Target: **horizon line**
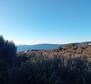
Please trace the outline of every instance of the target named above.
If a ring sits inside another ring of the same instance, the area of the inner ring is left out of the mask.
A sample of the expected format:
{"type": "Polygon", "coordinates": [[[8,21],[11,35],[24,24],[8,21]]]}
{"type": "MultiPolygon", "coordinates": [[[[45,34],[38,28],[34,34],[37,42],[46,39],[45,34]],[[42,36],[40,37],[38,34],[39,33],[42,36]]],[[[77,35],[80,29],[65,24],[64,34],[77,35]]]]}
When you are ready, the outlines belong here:
{"type": "Polygon", "coordinates": [[[72,42],[60,43],[41,43],[29,44],[24,43],[26,44],[16,44],[14,41],[15,45],[37,45],[44,44],[44,45],[48,44],[52,45],[50,44],[57,45],[62,45],[67,44],[78,43],[91,42],[91,40],[89,41],[84,41],[72,42]]]}

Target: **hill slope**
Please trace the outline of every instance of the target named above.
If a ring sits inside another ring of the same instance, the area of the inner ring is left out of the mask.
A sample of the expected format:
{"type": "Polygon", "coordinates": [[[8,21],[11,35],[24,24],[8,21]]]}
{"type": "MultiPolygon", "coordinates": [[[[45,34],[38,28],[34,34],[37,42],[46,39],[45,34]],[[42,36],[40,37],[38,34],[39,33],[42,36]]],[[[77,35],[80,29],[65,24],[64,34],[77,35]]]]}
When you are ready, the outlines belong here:
{"type": "MultiPolygon", "coordinates": [[[[37,50],[41,50],[54,49],[59,47],[63,47],[67,44],[38,44],[36,45],[17,45],[17,51],[22,51],[36,49],[37,50]]],[[[76,44],[78,46],[82,46],[90,44],[91,46],[91,41],[86,41],[88,42],[82,42],[74,43],[70,43],[67,45],[72,44],[76,44]]]]}

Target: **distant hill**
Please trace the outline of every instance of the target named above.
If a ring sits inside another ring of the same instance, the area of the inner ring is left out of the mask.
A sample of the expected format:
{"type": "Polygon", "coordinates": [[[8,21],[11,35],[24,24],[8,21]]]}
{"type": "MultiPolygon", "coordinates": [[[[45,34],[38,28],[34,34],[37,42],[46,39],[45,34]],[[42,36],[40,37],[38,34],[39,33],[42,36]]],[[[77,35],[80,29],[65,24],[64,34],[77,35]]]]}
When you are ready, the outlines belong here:
{"type": "MultiPolygon", "coordinates": [[[[61,47],[64,47],[66,45],[64,44],[38,44],[36,45],[17,45],[17,51],[21,51],[30,50],[42,50],[53,49],[61,47]]],[[[91,46],[91,41],[86,41],[88,42],[80,42],[76,43],[78,42],[74,43],[68,43],[71,44],[76,44],[78,46],[82,46],[90,44],[91,46]]]]}
{"type": "Polygon", "coordinates": [[[64,45],[59,44],[38,44],[36,45],[17,45],[17,51],[21,51],[30,50],[36,49],[37,50],[42,50],[53,49],[57,48],[64,45]]]}

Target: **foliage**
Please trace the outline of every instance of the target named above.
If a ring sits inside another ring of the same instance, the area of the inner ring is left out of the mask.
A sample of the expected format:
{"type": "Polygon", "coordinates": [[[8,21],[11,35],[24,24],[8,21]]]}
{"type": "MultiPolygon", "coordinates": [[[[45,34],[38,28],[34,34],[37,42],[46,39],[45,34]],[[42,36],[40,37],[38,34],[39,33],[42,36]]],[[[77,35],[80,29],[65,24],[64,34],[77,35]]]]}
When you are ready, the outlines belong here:
{"type": "Polygon", "coordinates": [[[12,66],[13,65],[16,58],[16,48],[14,43],[12,42],[7,41],[9,40],[4,40],[2,36],[0,38],[0,67],[1,65],[0,69],[4,68],[8,68],[12,66]]]}
{"type": "MultiPolygon", "coordinates": [[[[60,51],[59,50],[55,51],[32,51],[17,53],[17,57],[16,54],[16,48],[14,44],[14,43],[7,41],[4,40],[3,37],[0,37],[0,69],[3,68],[0,70],[0,82],[2,84],[43,84],[41,83],[46,84],[91,84],[91,64],[90,57],[78,56],[70,56],[70,57],[59,55],[60,51]],[[16,63],[10,67],[9,68],[9,64],[14,64],[12,63],[16,63]]],[[[63,52],[63,49],[59,49],[62,50],[63,52]]],[[[74,47],[73,44],[72,46],[74,47]]],[[[73,47],[72,49],[74,49],[73,47]]],[[[88,51],[88,48],[87,49],[88,51]]]]}

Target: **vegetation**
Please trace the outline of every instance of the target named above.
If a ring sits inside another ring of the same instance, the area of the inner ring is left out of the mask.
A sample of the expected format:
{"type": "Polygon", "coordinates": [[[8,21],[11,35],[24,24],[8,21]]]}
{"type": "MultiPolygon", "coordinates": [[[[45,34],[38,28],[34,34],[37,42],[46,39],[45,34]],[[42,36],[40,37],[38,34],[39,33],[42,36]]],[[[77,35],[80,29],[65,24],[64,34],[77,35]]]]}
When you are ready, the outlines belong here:
{"type": "Polygon", "coordinates": [[[9,41],[3,39],[3,37],[0,37],[0,83],[3,84],[91,84],[91,68],[90,53],[91,48],[90,46],[82,47],[78,47],[75,45],[67,45],[64,50],[64,48],[61,49],[61,48],[54,50],[46,50],[40,51],[42,50],[36,51],[29,51],[25,52],[25,51],[16,53],[16,48],[13,42],[9,42],[9,41]],[[67,56],[68,54],[69,52],[69,56],[67,56]]]}

